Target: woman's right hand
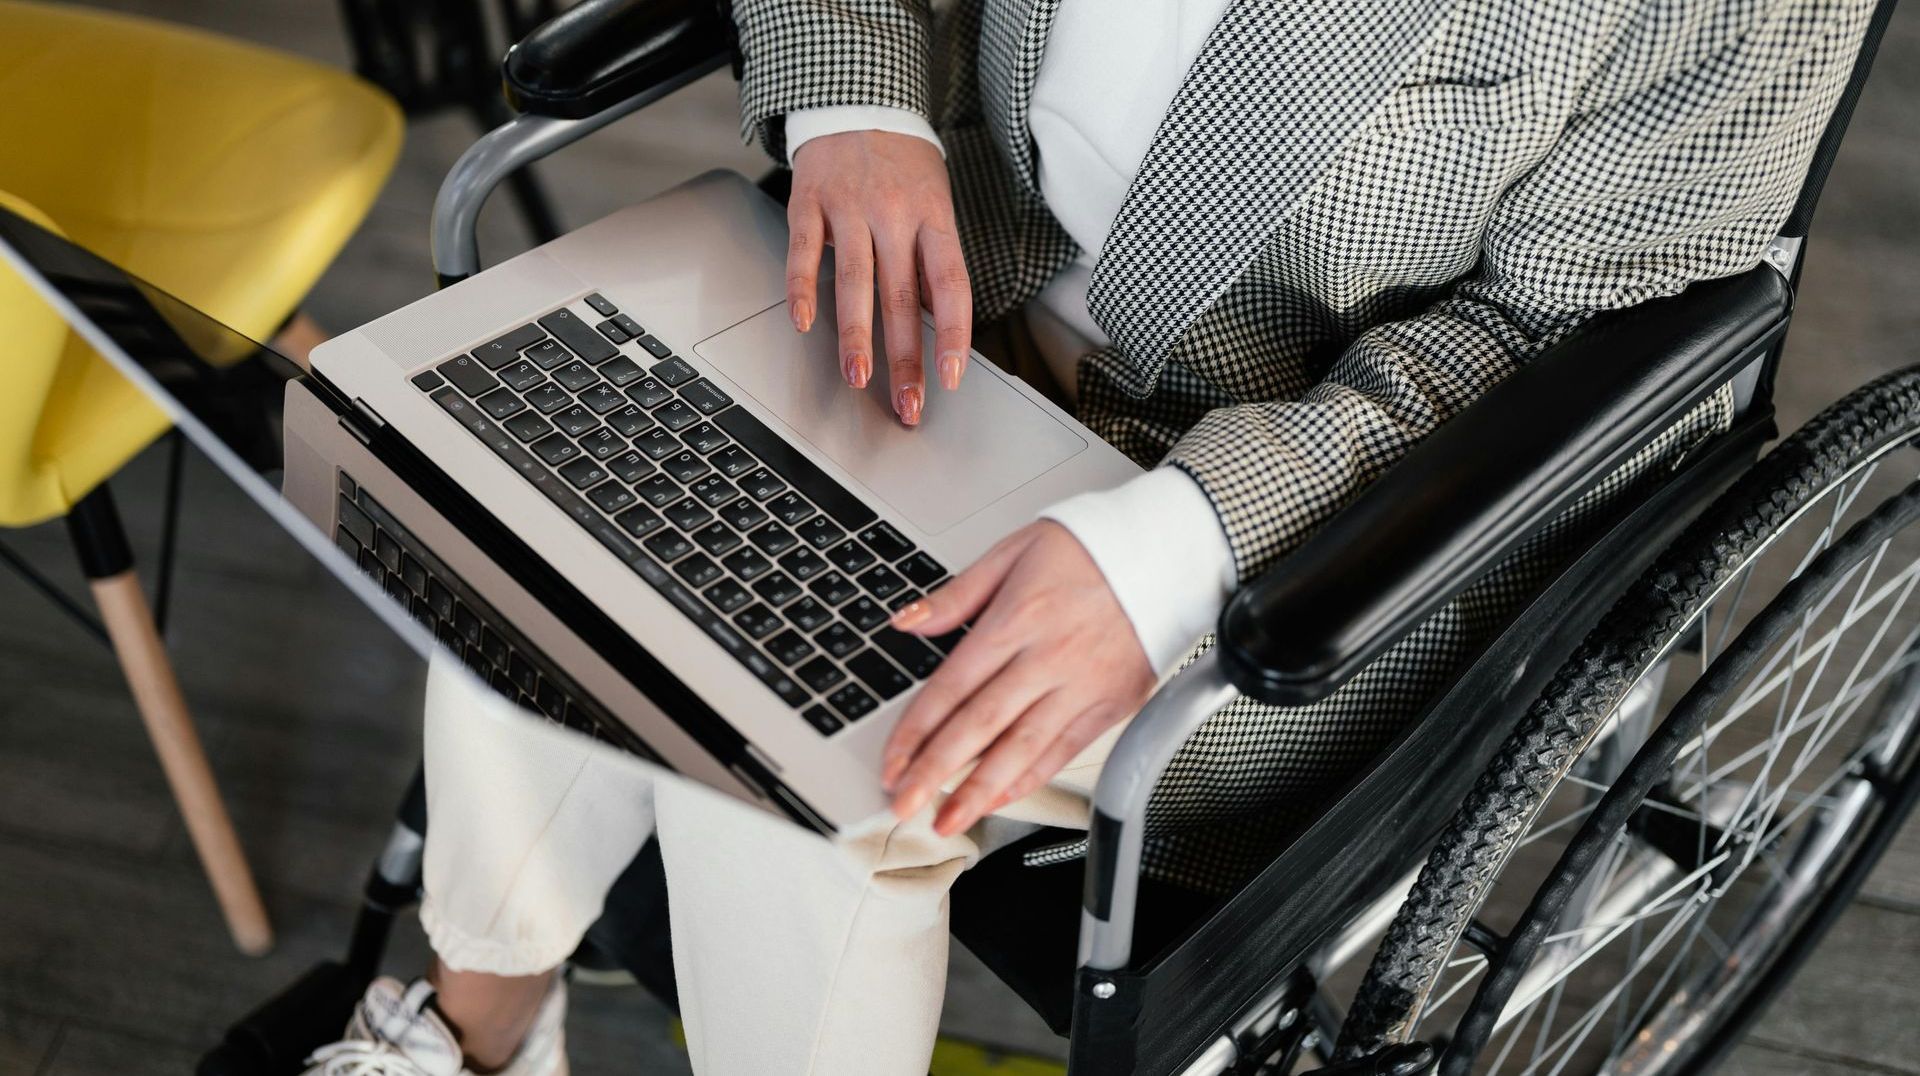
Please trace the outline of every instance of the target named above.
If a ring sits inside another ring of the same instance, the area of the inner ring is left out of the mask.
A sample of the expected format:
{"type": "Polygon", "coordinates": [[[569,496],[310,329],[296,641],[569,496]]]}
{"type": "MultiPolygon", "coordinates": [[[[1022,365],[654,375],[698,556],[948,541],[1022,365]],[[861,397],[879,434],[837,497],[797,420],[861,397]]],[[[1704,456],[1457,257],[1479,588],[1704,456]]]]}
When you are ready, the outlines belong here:
{"type": "Polygon", "coordinates": [[[810,330],[817,310],[819,265],[825,243],[834,246],[836,305],[841,373],[853,388],[866,388],[874,370],[873,313],[877,278],[892,406],[904,425],[917,425],[925,402],[921,341],[922,296],[934,314],[936,371],[945,388],[956,389],[965,371],[970,346],[972,303],[969,280],[959,244],[947,171],[938,147],[913,135],[871,130],[846,132],[809,139],[792,155],[793,183],[787,211],[791,237],[787,265],[787,300],[795,329],[810,330]]]}

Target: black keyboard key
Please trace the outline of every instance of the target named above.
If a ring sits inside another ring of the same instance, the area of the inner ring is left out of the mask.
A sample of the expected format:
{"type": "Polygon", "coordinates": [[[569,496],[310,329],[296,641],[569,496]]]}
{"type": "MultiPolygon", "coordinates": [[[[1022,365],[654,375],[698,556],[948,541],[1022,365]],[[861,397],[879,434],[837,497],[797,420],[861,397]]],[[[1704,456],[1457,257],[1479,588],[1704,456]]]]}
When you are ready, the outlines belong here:
{"type": "Polygon", "coordinates": [[[840,716],[850,723],[874,711],[878,705],[874,698],[856,684],[849,684],[828,696],[828,702],[840,716]]]}
{"type": "Polygon", "coordinates": [[[802,711],[802,718],[823,735],[831,735],[843,727],[842,721],[823,705],[815,704],[802,711]]]}
{"type": "Polygon", "coordinates": [[[470,397],[479,397],[500,385],[498,379],[488,372],[480,362],[465,355],[461,355],[440,364],[436,369],[464,394],[470,397]]]}
{"type": "Polygon", "coordinates": [[[738,442],[792,484],[798,491],[848,530],[859,530],[877,518],[871,508],[840,486],[790,444],[778,437],[756,417],[742,407],[733,407],[722,412],[713,420],[738,442]]]}
{"type": "Polygon", "coordinates": [[[674,399],[654,410],[653,415],[662,425],[671,430],[680,431],[699,421],[699,413],[681,400],[674,399]]]}
{"type": "Polygon", "coordinates": [[[663,514],[680,529],[690,534],[704,525],[713,518],[709,511],[692,498],[686,498],[664,509],[663,514]]]}
{"type": "Polygon", "coordinates": [[[617,355],[617,348],[570,311],[562,308],[538,320],[539,324],[587,362],[597,364],[617,355]]]}
{"type": "Polygon", "coordinates": [[[729,579],[723,579],[709,586],[704,593],[707,599],[721,612],[729,615],[741,609],[752,601],[752,595],[736,581],[729,579]]]}
{"type": "Polygon", "coordinates": [[[477,435],[484,437],[495,427],[478,409],[474,403],[461,396],[457,390],[451,387],[442,387],[430,396],[446,412],[477,435]]]}
{"type": "Polygon", "coordinates": [[[536,325],[527,323],[474,349],[473,356],[491,369],[497,369],[518,358],[522,352],[545,338],[546,334],[536,325]]]}
{"type": "Polygon", "coordinates": [[[764,605],[756,603],[738,613],[734,618],[734,623],[751,637],[757,639],[763,638],[783,626],[783,621],[771,610],[764,605]]]}
{"type": "Polygon", "coordinates": [[[524,359],[517,359],[498,371],[497,375],[509,388],[522,392],[543,380],[545,376],[539,367],[533,363],[524,359]]]}
{"type": "Polygon", "coordinates": [[[770,522],[748,534],[749,538],[761,551],[769,556],[777,556],[798,545],[798,539],[776,523],[770,522]]]}
{"type": "Polygon", "coordinates": [[[709,457],[709,463],[730,479],[737,478],[759,467],[758,461],[737,446],[731,446],[716,452],[709,457]]]}
{"type": "Polygon", "coordinates": [[[789,577],[778,573],[768,576],[753,584],[754,591],[772,606],[779,607],[802,595],[802,588],[789,577]]]}
{"type": "Polygon", "coordinates": [[[618,313],[618,308],[598,292],[587,294],[584,299],[588,306],[605,317],[611,317],[618,313]]]}
{"type": "Polygon", "coordinates": [[[650,334],[644,334],[638,338],[639,345],[657,359],[665,359],[672,355],[672,351],[670,347],[650,334]]]}
{"type": "Polygon", "coordinates": [[[862,596],[849,603],[840,610],[841,614],[861,632],[868,632],[888,622],[891,613],[883,606],[869,598],[862,596]]]}
{"type": "Polygon", "coordinates": [[[890,612],[895,612],[914,601],[923,596],[917,591],[909,588],[901,590],[890,597],[882,599],[882,602],[890,612]]]}
{"type": "Polygon", "coordinates": [[[883,700],[890,699],[908,689],[913,683],[908,677],[874,650],[868,649],[849,659],[847,665],[854,675],[883,700]]]}
{"type": "Polygon", "coordinates": [[[531,450],[550,466],[557,466],[581,455],[581,451],[573,442],[562,436],[555,434],[538,441],[531,445],[531,450]]]}
{"type": "Polygon", "coordinates": [[[629,489],[615,481],[607,481],[593,488],[587,495],[588,500],[602,511],[610,515],[618,513],[636,504],[637,498],[629,489]]]}
{"type": "Polygon", "coordinates": [[[701,589],[722,577],[722,569],[705,555],[697,553],[687,557],[675,565],[674,569],[689,585],[701,589]]]}
{"type": "Polygon", "coordinates": [[[583,457],[561,466],[557,471],[577,490],[584,490],[604,480],[609,473],[595,461],[583,457]]]}
{"type": "Polygon", "coordinates": [[[809,585],[809,589],[822,601],[831,606],[838,606],[859,595],[858,588],[838,571],[830,571],[816,577],[809,585]]]}
{"type": "Polygon", "coordinates": [[[716,521],[702,528],[692,535],[698,545],[710,555],[723,556],[740,546],[743,540],[738,533],[729,528],[723,523],[716,521]]]}
{"type": "Polygon", "coordinates": [[[772,563],[753,548],[742,548],[725,558],[722,563],[741,580],[749,583],[763,575],[773,567],[772,563]]]}
{"type": "Polygon", "coordinates": [[[845,532],[823,516],[815,516],[794,528],[796,533],[809,545],[818,550],[825,550],[833,546],[846,536],[845,532]]]}
{"type": "Polygon", "coordinates": [[[655,424],[643,409],[631,404],[625,406],[606,415],[605,421],[624,437],[632,438],[655,424]]]}
{"type": "Polygon", "coordinates": [[[599,419],[590,410],[580,405],[576,404],[554,413],[551,419],[562,433],[570,437],[577,437],[600,424],[599,419]]]}
{"type": "Polygon", "coordinates": [[[615,521],[624,529],[635,538],[643,538],[665,525],[664,519],[647,507],[639,506],[620,514],[615,521]]]}
{"type": "Polygon", "coordinates": [[[633,438],[634,447],[652,460],[659,461],[683,449],[680,443],[663,428],[656,426],[633,438]]]}
{"type": "Polygon", "coordinates": [[[479,619],[466,604],[462,603],[456,606],[453,622],[458,635],[469,644],[477,644],[482,636],[482,625],[479,619]]]}
{"type": "Polygon", "coordinates": [[[595,329],[609,341],[617,345],[626,342],[632,338],[612,320],[608,319],[596,324],[595,329]]]}
{"type": "Polygon", "coordinates": [[[348,531],[357,541],[360,546],[371,546],[375,540],[375,525],[372,519],[353,502],[343,496],[337,499],[337,515],[339,525],[348,531]]]}
{"type": "Polygon", "coordinates": [[[700,378],[680,388],[680,395],[697,410],[706,415],[712,415],[732,404],[732,399],[715,385],[705,378],[700,378]]]}
{"type": "Polygon", "coordinates": [[[709,473],[711,469],[702,458],[685,449],[661,461],[661,469],[681,484],[688,484],[709,473]]]}
{"type": "Polygon", "coordinates": [[[843,623],[836,622],[829,625],[814,636],[815,643],[828,654],[836,658],[843,658],[859,649],[863,644],[862,636],[843,623]]]}
{"type": "Polygon", "coordinates": [[[823,657],[817,657],[794,670],[796,677],[815,693],[824,693],[845,679],[845,674],[834,664],[823,657]]]}
{"type": "Polygon", "coordinates": [[[542,370],[550,370],[574,359],[574,354],[556,341],[550,338],[541,341],[526,350],[525,357],[542,370]]]}
{"type": "Polygon", "coordinates": [[[627,399],[606,383],[600,382],[589,387],[578,394],[579,402],[586,406],[596,414],[603,415],[616,409],[629,406],[627,399]]]}
{"type": "Polygon", "coordinates": [[[549,381],[527,391],[524,397],[529,404],[543,414],[549,414],[571,403],[571,397],[549,381]]]}
{"type": "Polygon", "coordinates": [[[683,441],[690,447],[704,456],[730,443],[730,438],[711,423],[700,422],[687,429],[681,436],[683,441]]]}
{"type": "Polygon", "coordinates": [[[906,580],[897,575],[886,565],[878,565],[860,575],[860,586],[864,586],[869,594],[884,601],[906,590],[906,580]]]}
{"type": "Polygon", "coordinates": [[[649,410],[675,398],[671,390],[656,378],[647,376],[626,388],[626,395],[640,406],[649,410]]]}
{"type": "Polygon", "coordinates": [[[444,583],[437,579],[429,578],[428,583],[427,598],[430,607],[437,617],[444,620],[451,618],[455,600],[453,594],[444,583]]]}
{"type": "Polygon", "coordinates": [[[612,318],[619,327],[631,337],[636,338],[645,335],[645,329],[631,317],[623,313],[613,313],[612,318]]]}
{"type": "Polygon", "coordinates": [[[718,475],[710,475],[690,485],[689,492],[708,506],[717,509],[728,502],[737,498],[739,492],[718,475]]]}
{"type": "Polygon", "coordinates": [[[824,560],[810,550],[800,547],[779,558],[780,565],[797,579],[803,582],[827,570],[828,566],[824,560]]]}
{"type": "Polygon", "coordinates": [[[655,471],[656,467],[640,453],[629,449],[610,457],[606,462],[607,467],[619,480],[633,486],[655,471]]]}
{"type": "Polygon", "coordinates": [[[559,719],[565,715],[566,698],[558,686],[550,678],[542,677],[537,685],[535,693],[535,706],[549,718],[559,719]]]}
{"type": "Polygon", "coordinates": [[[588,432],[578,440],[581,449],[597,461],[605,461],[626,450],[626,444],[611,431],[604,426],[588,432]]]}
{"type": "Polygon", "coordinates": [[[655,474],[634,484],[635,492],[649,504],[656,508],[663,508],[681,499],[684,494],[680,488],[662,475],[655,474]]]}
{"type": "Polygon", "coordinates": [[[886,521],[882,520],[874,523],[859,533],[860,539],[881,558],[889,562],[895,561],[913,551],[913,545],[886,521]]]}
{"type": "MultiPolygon", "coordinates": [[[[719,509],[719,516],[737,530],[746,533],[768,519],[768,514],[746,497],[740,497],[719,509]]],[[[718,481],[717,476],[706,481],[718,481]]]]}
{"type": "Polygon", "coordinates": [[[944,567],[923,551],[918,551],[897,565],[898,570],[903,574],[915,585],[923,589],[928,589],[946,574],[944,567]]]}
{"type": "Polygon", "coordinates": [[[797,494],[789,491],[768,502],[766,508],[788,526],[795,526],[810,517],[816,515],[816,509],[797,494]]]}
{"type": "Polygon", "coordinates": [[[802,632],[810,633],[834,621],[832,612],[811,597],[803,597],[785,606],[782,612],[792,624],[802,632]]]}
{"type": "Polygon", "coordinates": [[[582,389],[599,381],[599,376],[590,365],[578,360],[573,360],[552,371],[552,379],[569,391],[577,393],[582,389]]]}
{"type": "Polygon", "coordinates": [[[683,535],[673,530],[665,530],[644,542],[645,549],[664,562],[670,562],[692,551],[692,543],[683,535]]]}
{"type": "Polygon", "coordinates": [[[423,391],[429,392],[444,385],[444,378],[434,370],[428,370],[415,375],[411,380],[414,385],[423,391]]]}
{"type": "Polygon", "coordinates": [[[851,574],[859,571],[875,561],[874,555],[854,540],[849,540],[830,549],[824,556],[841,571],[851,574]]]}
{"type": "Polygon", "coordinates": [[[943,655],[915,636],[889,628],[875,634],[871,641],[897,664],[916,679],[926,679],[940,665],[943,655]]]}
{"type": "Polygon", "coordinates": [[[401,573],[402,579],[409,591],[417,595],[424,595],[427,588],[427,574],[425,569],[417,559],[403,551],[401,573]]]}
{"type": "Polygon", "coordinates": [[[599,374],[617,388],[624,388],[644,376],[644,372],[638,364],[625,356],[618,356],[599,367],[599,374]]]}
{"type": "Polygon", "coordinates": [[[767,641],[765,645],[770,654],[784,665],[792,667],[805,660],[815,652],[808,640],[793,630],[789,629],[780,633],[767,641]]]}
{"type": "Polygon", "coordinates": [[[927,640],[928,644],[932,646],[943,654],[951,654],[965,636],[966,632],[964,628],[958,628],[953,631],[927,640]]]}
{"type": "Polygon", "coordinates": [[[766,501],[786,490],[786,485],[780,478],[764,467],[759,467],[740,479],[741,488],[751,497],[758,501],[766,501]]]}

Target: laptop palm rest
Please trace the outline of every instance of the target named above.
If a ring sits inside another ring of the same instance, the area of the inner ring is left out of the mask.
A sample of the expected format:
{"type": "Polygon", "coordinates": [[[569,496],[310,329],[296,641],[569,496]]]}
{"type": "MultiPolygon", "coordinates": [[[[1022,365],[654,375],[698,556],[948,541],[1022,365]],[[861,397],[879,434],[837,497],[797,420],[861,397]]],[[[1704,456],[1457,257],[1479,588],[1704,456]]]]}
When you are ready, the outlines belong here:
{"type": "Polygon", "coordinates": [[[884,357],[877,360],[873,380],[865,390],[851,389],[838,373],[837,326],[826,310],[808,334],[796,334],[781,303],[698,344],[693,350],[794,431],[925,534],[939,534],[1088,448],[1086,441],[1013,383],[1011,377],[975,356],[958,391],[940,389],[934,374],[932,328],[922,326],[928,387],[922,422],[912,430],[901,425],[893,411],[884,357]]]}

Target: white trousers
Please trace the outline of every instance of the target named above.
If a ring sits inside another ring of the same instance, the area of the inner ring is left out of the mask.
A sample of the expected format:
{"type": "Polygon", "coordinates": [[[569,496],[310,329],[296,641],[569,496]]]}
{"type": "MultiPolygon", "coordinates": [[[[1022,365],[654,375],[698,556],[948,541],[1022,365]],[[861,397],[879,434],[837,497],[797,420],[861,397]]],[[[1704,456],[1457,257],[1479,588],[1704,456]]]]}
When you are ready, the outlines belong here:
{"type": "Polygon", "coordinates": [[[937,802],[905,824],[884,816],[831,842],[717,792],[648,768],[603,746],[531,718],[436,661],[429,673],[425,726],[425,762],[429,820],[421,917],[435,954],[455,969],[522,976],[558,966],[599,915],[607,890],[656,827],[666,867],[676,973],[693,1068],[702,1076],[920,1076],[928,1070],[947,976],[947,890],[962,870],[1040,824],[1086,826],[1088,796],[1118,729],[1091,746],[1048,787],[960,834],[942,838],[930,828],[937,802]]]}

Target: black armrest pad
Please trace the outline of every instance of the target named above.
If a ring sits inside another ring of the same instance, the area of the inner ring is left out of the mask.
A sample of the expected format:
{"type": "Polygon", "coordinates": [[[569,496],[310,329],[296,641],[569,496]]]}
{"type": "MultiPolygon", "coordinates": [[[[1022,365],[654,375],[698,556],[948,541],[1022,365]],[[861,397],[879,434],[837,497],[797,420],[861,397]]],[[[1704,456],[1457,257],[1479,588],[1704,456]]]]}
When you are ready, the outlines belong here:
{"type": "Polygon", "coordinates": [[[585,0],[540,26],[509,50],[502,67],[509,104],[521,112],[564,118],[582,118],[713,63],[731,54],[730,24],[715,0],[585,0]]]}
{"type": "Polygon", "coordinates": [[[1323,698],[1433,613],[1779,337],[1791,308],[1791,292],[1777,272],[1764,265],[1738,276],[1694,285],[1679,295],[1598,316],[1495,387],[1422,442],[1264,577],[1239,590],[1222,613],[1217,640],[1224,664],[1240,691],[1273,704],[1304,705],[1323,698]]]}

